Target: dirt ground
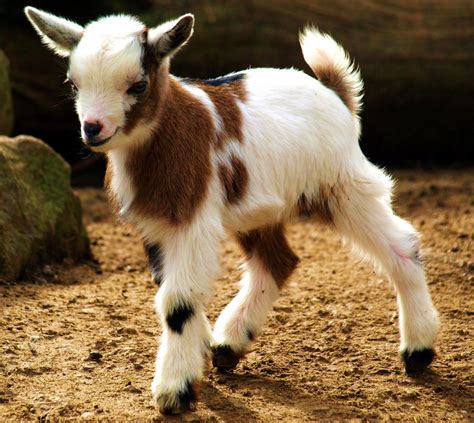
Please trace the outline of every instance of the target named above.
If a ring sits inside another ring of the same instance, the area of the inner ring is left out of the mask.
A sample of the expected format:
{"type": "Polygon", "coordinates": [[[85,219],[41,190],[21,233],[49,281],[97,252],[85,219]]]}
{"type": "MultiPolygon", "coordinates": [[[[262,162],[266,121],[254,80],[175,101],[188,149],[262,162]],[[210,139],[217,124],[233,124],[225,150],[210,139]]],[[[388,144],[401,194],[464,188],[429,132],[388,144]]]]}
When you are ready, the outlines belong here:
{"type": "MultiPolygon", "coordinates": [[[[156,288],[150,279],[141,243],[132,228],[117,223],[111,215],[101,190],[79,189],[96,262],[77,265],[70,263],[47,266],[32,280],[0,285],[0,420],[50,421],[60,419],[186,421],[264,422],[337,420],[474,421],[474,295],[474,171],[467,170],[431,172],[397,171],[398,180],[396,208],[401,215],[408,218],[421,230],[430,289],[442,319],[442,330],[437,347],[438,355],[429,372],[416,380],[404,375],[399,358],[396,303],[393,289],[368,266],[353,259],[330,229],[311,223],[299,223],[288,228],[290,242],[301,259],[301,264],[277,302],[263,333],[255,343],[254,347],[233,373],[221,374],[212,369],[203,384],[198,409],[179,418],[163,418],[152,404],[150,392],[159,327],[152,306],[156,288]],[[90,359],[91,351],[103,356],[97,360],[90,359]]],[[[222,248],[223,273],[215,285],[215,297],[209,307],[209,316],[212,321],[236,292],[240,271],[238,265],[241,256],[235,244],[229,240],[222,248]]]]}

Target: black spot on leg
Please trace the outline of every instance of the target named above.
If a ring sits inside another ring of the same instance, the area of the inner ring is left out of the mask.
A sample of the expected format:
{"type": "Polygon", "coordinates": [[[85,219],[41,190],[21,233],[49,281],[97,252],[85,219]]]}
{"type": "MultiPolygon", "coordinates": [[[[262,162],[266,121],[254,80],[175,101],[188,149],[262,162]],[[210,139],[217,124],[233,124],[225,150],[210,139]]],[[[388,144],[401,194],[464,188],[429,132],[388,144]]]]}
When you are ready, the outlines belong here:
{"type": "Polygon", "coordinates": [[[152,275],[154,281],[159,287],[162,281],[162,269],[163,271],[162,255],[160,246],[156,244],[149,244],[145,243],[144,245],[152,275]]]}
{"type": "Polygon", "coordinates": [[[179,414],[190,410],[191,403],[197,400],[196,383],[192,383],[191,381],[187,381],[183,390],[179,391],[177,395],[177,404],[173,406],[166,406],[159,410],[162,414],[169,415],[179,414]]]}
{"type": "Polygon", "coordinates": [[[423,372],[429,365],[433,360],[435,356],[434,349],[426,348],[422,350],[416,350],[410,353],[407,351],[402,352],[402,358],[404,362],[406,373],[409,375],[414,376],[423,372]]]}
{"type": "Polygon", "coordinates": [[[187,320],[192,317],[194,313],[194,309],[190,305],[186,304],[181,304],[176,308],[169,314],[167,315],[166,320],[168,327],[173,331],[182,335],[183,327],[187,320]]]}
{"type": "Polygon", "coordinates": [[[195,390],[193,384],[189,381],[188,381],[184,390],[179,392],[178,398],[180,403],[189,403],[194,401],[197,399],[196,396],[195,390]]]}

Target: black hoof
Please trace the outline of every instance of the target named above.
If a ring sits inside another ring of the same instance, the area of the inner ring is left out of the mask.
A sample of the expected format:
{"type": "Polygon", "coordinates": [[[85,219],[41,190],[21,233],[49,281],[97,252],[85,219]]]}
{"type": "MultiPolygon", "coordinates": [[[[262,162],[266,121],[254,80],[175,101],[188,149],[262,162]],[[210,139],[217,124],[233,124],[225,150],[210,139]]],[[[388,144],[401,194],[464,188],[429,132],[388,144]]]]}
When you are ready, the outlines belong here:
{"type": "Polygon", "coordinates": [[[174,406],[167,406],[159,409],[160,413],[168,416],[182,414],[186,412],[191,411],[191,406],[189,402],[187,403],[180,403],[174,406]]]}
{"type": "Polygon", "coordinates": [[[157,398],[157,401],[159,408],[160,413],[166,415],[174,415],[183,413],[193,410],[193,405],[197,398],[196,386],[190,382],[188,382],[184,390],[180,392],[176,395],[168,394],[162,395],[157,398]]]}
{"type": "Polygon", "coordinates": [[[224,370],[232,369],[236,367],[242,355],[235,353],[229,346],[223,345],[219,346],[212,347],[212,360],[213,366],[219,369],[224,370]]]}
{"type": "Polygon", "coordinates": [[[405,370],[408,375],[416,375],[421,373],[428,367],[435,357],[435,353],[433,349],[427,349],[420,350],[416,350],[410,353],[407,351],[402,352],[402,358],[405,366],[405,370]]]}

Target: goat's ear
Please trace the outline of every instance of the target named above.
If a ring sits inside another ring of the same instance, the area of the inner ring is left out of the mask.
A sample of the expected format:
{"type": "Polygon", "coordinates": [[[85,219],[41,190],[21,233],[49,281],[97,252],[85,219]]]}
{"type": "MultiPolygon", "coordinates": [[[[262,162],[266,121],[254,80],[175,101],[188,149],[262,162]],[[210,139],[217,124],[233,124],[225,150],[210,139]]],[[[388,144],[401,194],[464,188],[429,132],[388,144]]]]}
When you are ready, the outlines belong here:
{"type": "Polygon", "coordinates": [[[64,57],[68,57],[75,46],[79,43],[84,31],[83,27],[75,23],[32,7],[26,7],[24,10],[27,17],[41,38],[44,44],[52,50],[58,55],[64,57]]]}
{"type": "Polygon", "coordinates": [[[192,14],[186,14],[175,20],[150,29],[148,33],[148,43],[156,54],[159,59],[166,57],[170,57],[176,53],[189,39],[193,35],[194,17],[192,14]]]}

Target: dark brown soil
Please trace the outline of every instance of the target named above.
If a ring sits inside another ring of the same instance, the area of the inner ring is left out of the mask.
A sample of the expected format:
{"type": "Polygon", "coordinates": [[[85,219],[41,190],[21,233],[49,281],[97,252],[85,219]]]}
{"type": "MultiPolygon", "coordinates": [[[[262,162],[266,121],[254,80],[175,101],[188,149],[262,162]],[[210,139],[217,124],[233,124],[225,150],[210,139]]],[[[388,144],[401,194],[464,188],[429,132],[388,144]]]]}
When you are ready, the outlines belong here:
{"type": "MultiPolygon", "coordinates": [[[[358,263],[340,244],[338,237],[327,228],[308,223],[295,224],[288,229],[291,244],[302,260],[279,300],[262,335],[255,343],[254,347],[233,373],[220,374],[212,369],[204,382],[197,410],[182,417],[186,421],[329,421],[345,419],[388,419],[408,421],[474,420],[474,372],[473,368],[474,332],[474,263],[473,252],[474,170],[435,172],[400,172],[396,207],[401,215],[410,219],[423,232],[424,250],[429,282],[434,301],[440,312],[443,328],[437,347],[438,356],[428,374],[413,380],[404,374],[399,359],[396,303],[393,289],[367,265],[358,263]]],[[[0,286],[0,420],[54,420],[58,418],[120,420],[161,420],[161,416],[151,402],[150,390],[159,328],[153,309],[153,299],[156,288],[150,279],[141,243],[133,230],[114,221],[100,190],[79,189],[96,263],[74,265],[70,263],[48,266],[33,280],[0,286]]],[[[208,309],[212,321],[236,292],[239,275],[238,262],[241,256],[233,242],[227,242],[222,249],[223,272],[215,287],[215,297],[208,309]]]]}

